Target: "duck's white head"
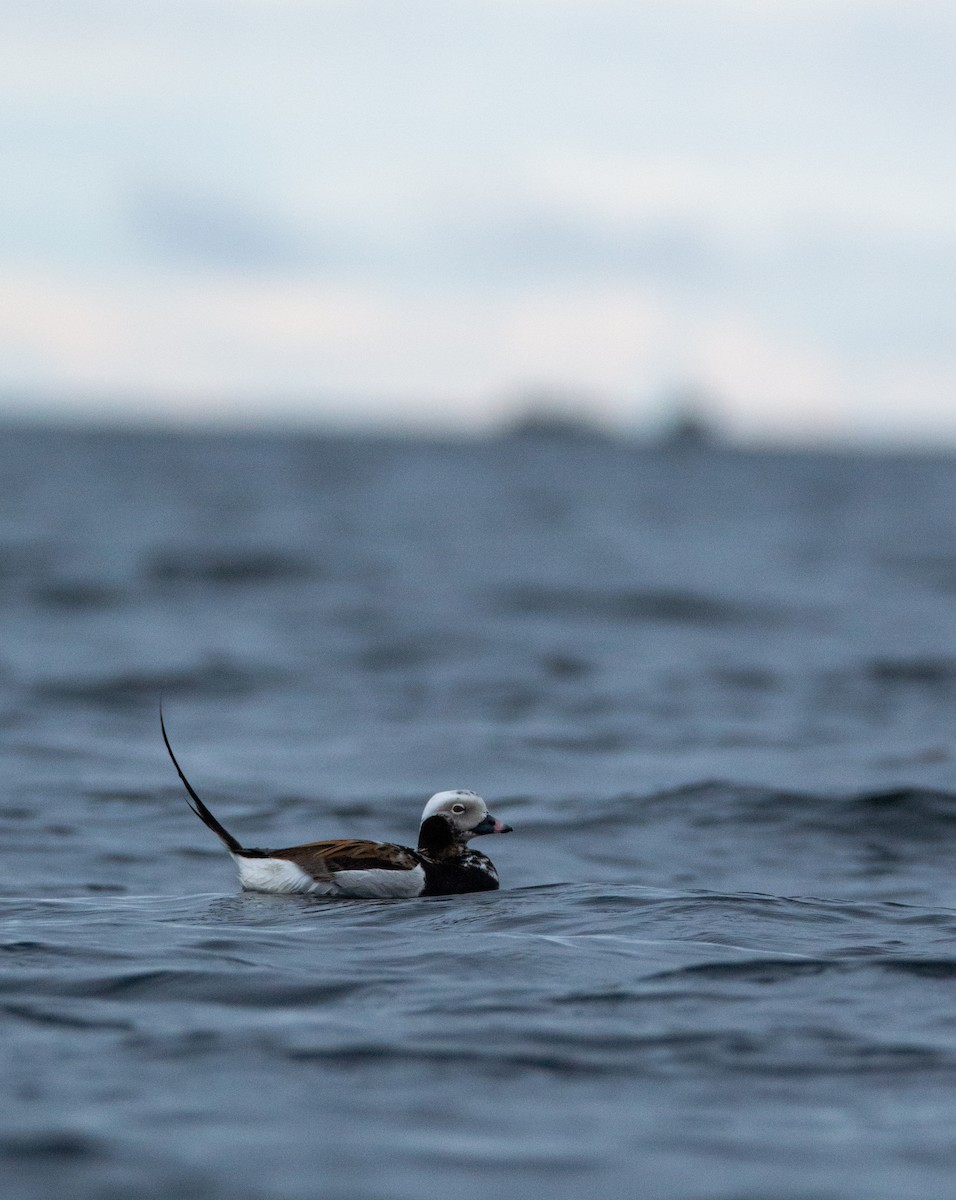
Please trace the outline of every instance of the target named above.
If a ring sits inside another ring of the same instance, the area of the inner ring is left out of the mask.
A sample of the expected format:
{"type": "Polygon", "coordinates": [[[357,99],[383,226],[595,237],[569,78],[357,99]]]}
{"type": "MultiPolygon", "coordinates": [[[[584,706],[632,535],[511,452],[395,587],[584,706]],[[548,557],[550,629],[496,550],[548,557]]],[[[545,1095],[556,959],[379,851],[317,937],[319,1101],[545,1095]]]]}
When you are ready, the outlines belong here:
{"type": "Polygon", "coordinates": [[[431,823],[434,817],[446,823],[454,840],[461,843],[467,842],[471,837],[479,835],[510,832],[512,828],[490,815],[483,798],[474,792],[466,790],[441,791],[432,796],[423,809],[421,824],[424,835],[426,823],[431,823]]]}

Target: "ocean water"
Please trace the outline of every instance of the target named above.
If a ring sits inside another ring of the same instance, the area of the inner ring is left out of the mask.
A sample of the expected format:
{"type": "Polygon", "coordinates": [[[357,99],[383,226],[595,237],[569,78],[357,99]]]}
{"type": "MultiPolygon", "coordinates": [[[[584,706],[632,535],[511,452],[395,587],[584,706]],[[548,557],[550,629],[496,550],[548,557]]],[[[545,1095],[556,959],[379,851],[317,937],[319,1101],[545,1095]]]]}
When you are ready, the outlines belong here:
{"type": "Polygon", "coordinates": [[[0,1193],[18,1200],[197,1197],[251,1200],[639,1196],[644,1200],[892,1200],[956,1195],[956,462],[942,457],[650,449],[587,438],[516,437],[462,444],[346,438],[83,433],[18,429],[0,434],[0,1193]],[[474,787],[516,832],[484,841],[503,878],[500,893],[406,901],[330,901],[239,893],[229,856],[190,812],[159,736],[160,697],[174,747],[197,790],[246,845],[352,835],[414,843],[423,800],[444,787],[474,787]]]}

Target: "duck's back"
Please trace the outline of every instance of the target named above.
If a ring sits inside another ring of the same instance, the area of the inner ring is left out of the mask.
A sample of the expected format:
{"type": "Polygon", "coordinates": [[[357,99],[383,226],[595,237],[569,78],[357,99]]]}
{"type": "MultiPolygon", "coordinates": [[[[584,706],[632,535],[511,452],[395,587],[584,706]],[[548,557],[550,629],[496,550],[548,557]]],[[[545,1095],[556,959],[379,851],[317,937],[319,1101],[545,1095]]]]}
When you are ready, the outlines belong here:
{"type": "Polygon", "coordinates": [[[421,895],[425,887],[425,876],[420,857],[414,850],[394,844],[360,840],[327,840],[278,849],[248,851],[236,856],[242,886],[248,890],[301,892],[319,895],[371,898],[408,898],[421,895]]]}
{"type": "Polygon", "coordinates": [[[395,844],[363,840],[342,839],[319,841],[291,847],[262,852],[268,856],[288,859],[308,872],[320,875],[324,873],[368,869],[395,871],[411,870],[419,864],[420,856],[411,849],[395,844]]]}

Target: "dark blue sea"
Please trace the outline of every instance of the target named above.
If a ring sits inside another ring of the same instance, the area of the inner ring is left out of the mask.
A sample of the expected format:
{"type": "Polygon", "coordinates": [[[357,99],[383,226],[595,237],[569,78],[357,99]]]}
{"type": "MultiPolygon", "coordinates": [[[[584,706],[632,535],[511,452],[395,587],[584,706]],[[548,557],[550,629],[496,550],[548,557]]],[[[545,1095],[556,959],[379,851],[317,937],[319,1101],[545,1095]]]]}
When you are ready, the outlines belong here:
{"type": "Polygon", "coordinates": [[[0,433],[0,1194],[19,1200],[385,1200],[618,1197],[645,1200],[902,1200],[956,1194],[956,461],[932,455],[800,453],[638,445],[558,432],[456,443],[350,437],[80,432],[18,428],[0,433]],[[483,841],[502,877],[501,892],[403,901],[352,901],[240,894],[229,855],[190,812],[159,735],[160,697],[175,750],[197,790],[244,844],[273,846],[344,835],[414,843],[423,801],[441,788],[475,788],[515,833],[483,841]]]}

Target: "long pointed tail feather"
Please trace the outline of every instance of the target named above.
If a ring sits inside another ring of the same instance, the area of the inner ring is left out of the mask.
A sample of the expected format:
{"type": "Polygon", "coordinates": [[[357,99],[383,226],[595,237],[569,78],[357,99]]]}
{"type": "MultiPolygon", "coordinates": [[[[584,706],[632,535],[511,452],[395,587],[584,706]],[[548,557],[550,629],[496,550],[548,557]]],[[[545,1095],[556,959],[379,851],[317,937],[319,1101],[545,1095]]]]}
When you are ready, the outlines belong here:
{"type": "Polygon", "coordinates": [[[179,776],[190,798],[187,802],[192,811],[216,834],[232,853],[241,855],[247,853],[241,845],[224,827],[215,817],[199,797],[184,774],[170,744],[164,722],[162,710],[160,706],[160,720],[163,739],[168,753],[179,776]]]}

